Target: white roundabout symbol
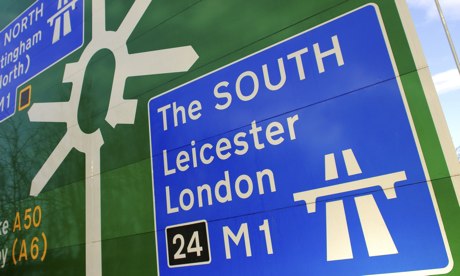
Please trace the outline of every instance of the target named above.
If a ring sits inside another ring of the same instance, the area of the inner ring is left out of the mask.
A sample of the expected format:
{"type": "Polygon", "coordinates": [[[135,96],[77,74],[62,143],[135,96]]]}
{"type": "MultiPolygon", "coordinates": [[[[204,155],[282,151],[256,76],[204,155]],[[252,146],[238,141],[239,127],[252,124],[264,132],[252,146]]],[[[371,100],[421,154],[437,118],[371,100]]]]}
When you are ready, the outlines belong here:
{"type": "Polygon", "coordinates": [[[69,102],[35,103],[28,113],[31,122],[65,122],[67,126],[67,131],[59,143],[33,179],[30,192],[30,196],[38,196],[64,160],[73,148],[85,154],[85,175],[86,225],[85,229],[86,237],[86,275],[102,275],[101,237],[100,178],[100,149],[104,143],[100,128],[92,133],[83,132],[78,123],[78,110],[86,69],[92,57],[100,50],[107,49],[113,53],[115,60],[115,69],[109,105],[105,120],[113,127],[119,124],[134,124],[137,105],[137,99],[123,99],[125,82],[128,77],[188,71],[198,58],[198,56],[191,46],[180,47],[139,53],[129,54],[126,44],[129,37],[150,4],[152,0],[136,0],[130,9],[117,31],[107,31],[105,24],[105,0],[92,0],[92,39],[84,50],[78,62],[66,64],[63,80],[63,83],[73,83],[69,102]]]}

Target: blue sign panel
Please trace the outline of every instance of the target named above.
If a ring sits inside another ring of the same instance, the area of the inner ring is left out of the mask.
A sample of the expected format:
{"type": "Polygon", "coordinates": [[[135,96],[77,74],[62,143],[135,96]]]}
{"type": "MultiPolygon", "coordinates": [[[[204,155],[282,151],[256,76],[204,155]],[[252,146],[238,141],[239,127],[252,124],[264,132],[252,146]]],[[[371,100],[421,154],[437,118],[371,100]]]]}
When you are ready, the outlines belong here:
{"type": "Polygon", "coordinates": [[[367,5],[252,55],[150,100],[149,108],[157,246],[158,270],[160,275],[293,275],[365,275],[417,271],[424,275],[448,270],[451,265],[450,253],[431,186],[427,181],[422,158],[402,89],[377,5],[367,5]]]}
{"type": "Polygon", "coordinates": [[[83,28],[84,0],[62,0],[52,1],[38,0],[0,32],[0,100],[0,122],[13,115],[16,110],[17,87],[21,85],[83,45],[83,28]]]}

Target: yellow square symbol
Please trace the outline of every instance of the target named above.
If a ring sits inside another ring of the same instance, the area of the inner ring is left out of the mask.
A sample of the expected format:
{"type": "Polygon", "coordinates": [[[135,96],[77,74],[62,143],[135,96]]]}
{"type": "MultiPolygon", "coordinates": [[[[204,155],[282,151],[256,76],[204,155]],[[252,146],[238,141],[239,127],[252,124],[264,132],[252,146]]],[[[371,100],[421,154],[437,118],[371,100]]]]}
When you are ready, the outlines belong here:
{"type": "Polygon", "coordinates": [[[18,110],[21,111],[25,109],[30,106],[31,101],[31,97],[32,89],[31,85],[28,85],[28,86],[22,89],[19,93],[19,103],[18,110]]]}

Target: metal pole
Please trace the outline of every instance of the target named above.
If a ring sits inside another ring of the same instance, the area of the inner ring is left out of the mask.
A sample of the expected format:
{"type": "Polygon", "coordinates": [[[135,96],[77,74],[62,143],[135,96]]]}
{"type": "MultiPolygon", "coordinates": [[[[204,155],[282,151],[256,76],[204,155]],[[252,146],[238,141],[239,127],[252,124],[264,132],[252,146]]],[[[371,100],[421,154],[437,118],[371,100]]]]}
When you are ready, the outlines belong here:
{"type": "Polygon", "coordinates": [[[439,2],[438,0],[434,0],[436,4],[444,29],[450,46],[456,65],[459,72],[460,75],[460,63],[452,39],[444,16],[439,2]]]}

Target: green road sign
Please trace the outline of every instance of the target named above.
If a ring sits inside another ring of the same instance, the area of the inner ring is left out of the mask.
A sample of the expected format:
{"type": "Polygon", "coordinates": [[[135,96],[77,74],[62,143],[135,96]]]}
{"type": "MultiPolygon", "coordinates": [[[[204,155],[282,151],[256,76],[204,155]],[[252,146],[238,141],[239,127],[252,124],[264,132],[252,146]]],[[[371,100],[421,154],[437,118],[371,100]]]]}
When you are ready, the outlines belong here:
{"type": "MultiPolygon", "coordinates": [[[[242,1],[200,0],[192,1],[110,0],[84,0],[84,43],[82,47],[19,87],[16,91],[31,91],[15,114],[0,124],[0,269],[1,275],[157,275],[160,252],[164,255],[167,249],[158,247],[154,211],[157,202],[153,192],[153,177],[163,172],[152,171],[150,142],[148,104],[150,99],[299,34],[316,28],[369,4],[365,0],[283,1],[242,1]]],[[[423,167],[425,182],[409,181],[406,185],[427,185],[436,202],[435,215],[440,218],[440,227],[448,239],[445,243],[452,260],[447,266],[432,273],[460,274],[460,269],[455,264],[460,255],[459,220],[460,170],[430,75],[404,1],[373,0],[379,11],[387,45],[394,58],[394,75],[389,77],[401,84],[402,97],[423,167]]],[[[0,29],[5,28],[32,4],[26,1],[5,0],[1,5],[0,29]]],[[[257,256],[246,257],[242,235],[239,245],[231,244],[243,252],[245,265],[249,266],[257,256]]],[[[376,67],[371,70],[357,71],[355,77],[369,78],[381,71],[376,67]]],[[[263,239],[270,226],[262,221],[254,227],[263,239]]],[[[343,94],[341,82],[353,79],[330,80],[331,89],[343,94]]],[[[292,205],[282,207],[287,214],[302,204],[303,212],[308,216],[304,203],[292,201],[292,205]]],[[[312,174],[324,174],[324,164],[308,168],[312,174]]],[[[415,233],[406,233],[412,236],[414,251],[421,242],[415,233]]],[[[230,219],[230,203],[221,214],[223,219],[230,219]]],[[[213,265],[213,261],[203,257],[197,266],[213,265]]],[[[187,249],[195,255],[199,251],[196,242],[187,249]]],[[[381,132],[376,135],[397,137],[400,133],[381,132]]],[[[73,2],[69,0],[55,0],[63,7],[73,2]]],[[[269,216],[272,210],[268,207],[257,212],[269,216]]],[[[317,74],[319,69],[314,59],[310,64],[317,74]]],[[[308,47],[309,55],[314,53],[314,42],[308,47]]],[[[339,98],[330,98],[327,102],[339,104],[339,98]]],[[[336,260],[332,265],[339,265],[350,260],[336,260]]],[[[194,117],[193,108],[182,113],[194,117]]],[[[181,137],[171,136],[169,142],[179,141],[181,137]]],[[[252,114],[254,107],[248,104],[247,113],[252,114]]],[[[190,176],[183,181],[193,182],[197,178],[190,176]]],[[[183,268],[179,266],[172,269],[171,275],[183,268]]],[[[182,91],[194,95],[204,91],[182,91]]],[[[181,263],[180,258],[172,261],[173,266],[181,263]]],[[[212,251],[213,241],[210,235],[211,256],[216,253],[212,251]]],[[[325,258],[325,256],[312,254],[311,258],[325,258]]],[[[322,142],[328,137],[312,137],[322,142]]],[[[195,229],[206,229],[198,222],[195,229]]],[[[203,134],[187,133],[195,138],[203,134]]],[[[256,157],[250,165],[259,164],[256,157]]],[[[368,87],[379,85],[373,81],[368,87]]],[[[239,229],[231,229],[236,236],[239,229]]],[[[385,147],[375,143],[374,148],[385,147]]],[[[238,121],[228,117],[230,123],[238,121]]],[[[351,275],[344,270],[341,275],[351,275]]],[[[286,156],[281,150],[278,156],[286,156]]],[[[211,88],[218,84],[208,83],[211,88]]]]}

